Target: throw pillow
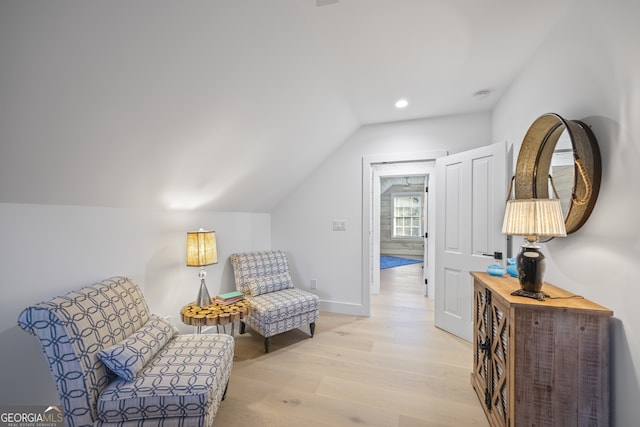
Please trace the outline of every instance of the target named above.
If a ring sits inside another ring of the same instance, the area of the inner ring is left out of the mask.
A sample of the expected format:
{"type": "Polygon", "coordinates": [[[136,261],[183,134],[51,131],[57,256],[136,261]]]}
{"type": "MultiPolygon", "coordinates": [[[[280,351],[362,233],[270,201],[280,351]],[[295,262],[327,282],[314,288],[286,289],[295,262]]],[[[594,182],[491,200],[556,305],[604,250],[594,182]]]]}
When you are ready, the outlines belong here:
{"type": "Polygon", "coordinates": [[[251,278],[247,282],[251,295],[255,296],[285,289],[294,288],[293,283],[289,272],[284,272],[278,274],[266,276],[260,276],[251,278]]]}
{"type": "Polygon", "coordinates": [[[163,319],[153,315],[148,322],[130,336],[116,345],[100,351],[97,356],[103,362],[105,366],[119,377],[128,381],[132,381],[138,373],[154,356],[176,333],[175,328],[169,323],[163,319]]]}

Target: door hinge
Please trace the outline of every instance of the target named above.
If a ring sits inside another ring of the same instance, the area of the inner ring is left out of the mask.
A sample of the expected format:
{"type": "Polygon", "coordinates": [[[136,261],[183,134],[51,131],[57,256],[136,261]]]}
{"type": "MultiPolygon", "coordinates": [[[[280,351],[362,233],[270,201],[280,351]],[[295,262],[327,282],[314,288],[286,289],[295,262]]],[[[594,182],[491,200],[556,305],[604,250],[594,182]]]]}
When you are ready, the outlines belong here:
{"type": "Polygon", "coordinates": [[[424,238],[427,239],[428,237],[428,233],[425,233],[424,238]]]}
{"type": "Polygon", "coordinates": [[[426,285],[428,284],[428,279],[424,279],[425,286],[426,285]]]}
{"type": "Polygon", "coordinates": [[[429,188],[427,185],[425,188],[425,193],[428,193],[429,189],[429,188]]]}

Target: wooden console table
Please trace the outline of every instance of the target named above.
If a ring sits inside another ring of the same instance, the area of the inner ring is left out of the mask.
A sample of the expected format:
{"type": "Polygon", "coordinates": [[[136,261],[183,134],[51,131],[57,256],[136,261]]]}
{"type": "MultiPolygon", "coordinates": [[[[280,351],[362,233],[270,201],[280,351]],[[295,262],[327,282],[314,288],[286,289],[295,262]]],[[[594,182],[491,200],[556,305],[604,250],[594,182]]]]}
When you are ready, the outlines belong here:
{"type": "Polygon", "coordinates": [[[524,297],[512,296],[511,292],[520,288],[518,280],[510,277],[496,277],[474,271],[474,326],[473,369],[471,383],[479,398],[491,426],[609,426],[609,320],[614,312],[602,306],[549,284],[543,284],[543,290],[551,297],[541,301],[524,297]]]}
{"type": "Polygon", "coordinates": [[[180,311],[182,323],[197,327],[197,333],[201,332],[203,326],[216,326],[218,331],[220,326],[224,328],[227,324],[231,324],[231,335],[234,336],[234,324],[245,317],[248,313],[250,305],[249,300],[243,300],[230,304],[226,305],[213,302],[207,306],[201,307],[192,302],[184,306],[180,311]]]}

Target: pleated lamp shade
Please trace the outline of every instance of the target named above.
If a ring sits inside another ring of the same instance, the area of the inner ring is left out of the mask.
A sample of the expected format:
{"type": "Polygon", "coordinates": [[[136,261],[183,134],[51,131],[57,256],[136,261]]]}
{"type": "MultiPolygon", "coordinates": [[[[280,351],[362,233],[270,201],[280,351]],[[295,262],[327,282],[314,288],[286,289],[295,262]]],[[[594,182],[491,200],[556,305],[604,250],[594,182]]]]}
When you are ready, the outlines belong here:
{"type": "Polygon", "coordinates": [[[503,225],[502,229],[502,233],[508,235],[532,236],[562,237],[566,236],[566,231],[564,219],[559,199],[515,199],[507,201],[503,225]]]}
{"type": "Polygon", "coordinates": [[[215,232],[214,231],[210,231],[198,230],[200,231],[187,232],[187,266],[192,266],[201,267],[217,263],[217,252],[215,232]]]}

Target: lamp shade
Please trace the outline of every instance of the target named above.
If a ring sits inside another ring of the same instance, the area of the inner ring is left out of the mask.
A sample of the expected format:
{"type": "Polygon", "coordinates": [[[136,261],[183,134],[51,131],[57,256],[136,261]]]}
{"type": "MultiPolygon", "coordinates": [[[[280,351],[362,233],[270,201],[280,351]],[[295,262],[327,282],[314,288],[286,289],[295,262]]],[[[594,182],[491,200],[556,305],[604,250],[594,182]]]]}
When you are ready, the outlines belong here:
{"type": "Polygon", "coordinates": [[[187,232],[187,257],[186,265],[200,267],[217,263],[217,252],[215,232],[214,231],[210,231],[198,230],[200,231],[187,232]]]}
{"type": "Polygon", "coordinates": [[[503,225],[502,229],[502,233],[508,235],[561,237],[566,236],[566,231],[564,218],[559,199],[535,199],[515,199],[507,201],[503,225]]]}

